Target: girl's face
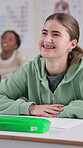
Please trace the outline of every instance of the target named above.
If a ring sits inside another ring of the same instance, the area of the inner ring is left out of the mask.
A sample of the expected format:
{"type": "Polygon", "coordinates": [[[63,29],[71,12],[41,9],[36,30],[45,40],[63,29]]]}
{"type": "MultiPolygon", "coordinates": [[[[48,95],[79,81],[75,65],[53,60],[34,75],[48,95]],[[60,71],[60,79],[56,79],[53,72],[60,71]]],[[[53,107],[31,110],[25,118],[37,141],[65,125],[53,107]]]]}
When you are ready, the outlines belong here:
{"type": "Polygon", "coordinates": [[[4,34],[1,39],[1,47],[3,51],[10,52],[14,51],[17,47],[16,41],[16,37],[15,37],[14,33],[10,32],[8,32],[4,34]]]}
{"type": "Polygon", "coordinates": [[[53,59],[58,58],[60,59],[61,57],[65,57],[67,58],[69,52],[76,46],[77,42],[77,41],[76,39],[71,41],[70,42],[70,37],[66,30],[66,29],[61,23],[56,20],[50,20],[46,22],[44,26],[40,37],[39,44],[40,51],[43,57],[47,58],[51,58],[53,59]]]}

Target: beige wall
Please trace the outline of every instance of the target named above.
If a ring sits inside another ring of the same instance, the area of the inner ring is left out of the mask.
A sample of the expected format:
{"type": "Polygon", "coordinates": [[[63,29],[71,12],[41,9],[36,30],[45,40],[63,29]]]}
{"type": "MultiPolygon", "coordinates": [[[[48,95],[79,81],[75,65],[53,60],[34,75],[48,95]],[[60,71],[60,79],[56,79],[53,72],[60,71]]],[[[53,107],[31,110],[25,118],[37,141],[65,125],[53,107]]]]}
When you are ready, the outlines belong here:
{"type": "Polygon", "coordinates": [[[27,51],[27,52],[29,56],[30,61],[31,60],[40,53],[39,50],[38,44],[40,33],[40,18],[41,20],[40,16],[40,12],[39,14],[40,10],[40,0],[35,0],[35,6],[36,20],[36,29],[35,27],[36,31],[36,44],[35,42],[36,46],[36,49],[30,50],[27,51]]]}

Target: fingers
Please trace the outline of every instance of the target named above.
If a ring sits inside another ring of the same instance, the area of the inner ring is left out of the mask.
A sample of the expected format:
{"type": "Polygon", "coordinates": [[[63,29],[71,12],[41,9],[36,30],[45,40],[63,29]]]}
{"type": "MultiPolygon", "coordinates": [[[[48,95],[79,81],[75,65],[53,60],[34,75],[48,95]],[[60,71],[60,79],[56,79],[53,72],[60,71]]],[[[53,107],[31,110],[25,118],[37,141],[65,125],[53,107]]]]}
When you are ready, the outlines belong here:
{"type": "Polygon", "coordinates": [[[44,111],[50,114],[58,114],[62,111],[64,110],[60,108],[46,108],[44,111]]]}
{"type": "Polygon", "coordinates": [[[38,117],[45,117],[49,118],[58,117],[59,112],[58,111],[55,116],[55,114],[52,114],[44,112],[40,115],[35,115],[38,117]]]}
{"type": "Polygon", "coordinates": [[[51,114],[52,113],[56,111],[60,112],[63,111],[63,108],[60,108],[65,106],[63,105],[57,104],[55,105],[44,105],[45,109],[45,111],[46,111],[50,112],[51,110],[51,114]]]}
{"type": "Polygon", "coordinates": [[[60,107],[63,107],[65,105],[57,104],[54,104],[50,105],[31,105],[29,109],[30,114],[33,115],[44,117],[51,117],[49,118],[53,117],[57,117],[59,115],[57,114],[61,114],[59,113],[63,111],[64,110],[60,107]]]}
{"type": "Polygon", "coordinates": [[[62,110],[63,112],[63,109],[58,109],[58,112],[56,108],[56,110],[51,110],[53,109],[46,108],[46,109],[42,111],[40,115],[36,115],[39,117],[48,117],[49,118],[58,117],[58,115],[59,115],[62,110]]]}
{"type": "Polygon", "coordinates": [[[45,112],[44,112],[39,116],[42,117],[46,117],[51,118],[59,116],[56,114],[56,115],[45,112]]]}
{"type": "Polygon", "coordinates": [[[60,107],[64,107],[64,105],[60,104],[54,104],[52,105],[44,105],[45,107],[45,109],[42,115],[40,116],[47,117],[51,117],[49,118],[54,117],[59,117],[57,116],[61,113],[59,112],[62,112],[64,109],[60,107]]]}
{"type": "Polygon", "coordinates": [[[57,107],[64,107],[64,105],[60,104],[52,104],[48,106],[57,107]]]}

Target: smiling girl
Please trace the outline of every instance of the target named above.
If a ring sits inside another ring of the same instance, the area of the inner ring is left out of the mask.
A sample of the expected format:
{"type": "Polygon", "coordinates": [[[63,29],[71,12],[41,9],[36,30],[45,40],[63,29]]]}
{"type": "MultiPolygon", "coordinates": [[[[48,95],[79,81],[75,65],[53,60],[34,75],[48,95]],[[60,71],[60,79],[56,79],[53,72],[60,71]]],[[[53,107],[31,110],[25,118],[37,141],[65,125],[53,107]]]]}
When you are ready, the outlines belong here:
{"type": "Polygon", "coordinates": [[[41,54],[37,56],[34,60],[30,62],[15,73],[13,74],[11,78],[7,79],[4,83],[0,85],[0,113],[3,114],[26,115],[30,115],[48,117],[56,117],[79,118],[83,118],[83,51],[79,46],[78,48],[79,34],[79,27],[78,23],[75,18],[68,14],[60,13],[57,13],[50,15],[46,20],[42,29],[39,41],[39,46],[40,52],[41,54]],[[27,98],[25,99],[21,98],[23,97],[27,98]]]}

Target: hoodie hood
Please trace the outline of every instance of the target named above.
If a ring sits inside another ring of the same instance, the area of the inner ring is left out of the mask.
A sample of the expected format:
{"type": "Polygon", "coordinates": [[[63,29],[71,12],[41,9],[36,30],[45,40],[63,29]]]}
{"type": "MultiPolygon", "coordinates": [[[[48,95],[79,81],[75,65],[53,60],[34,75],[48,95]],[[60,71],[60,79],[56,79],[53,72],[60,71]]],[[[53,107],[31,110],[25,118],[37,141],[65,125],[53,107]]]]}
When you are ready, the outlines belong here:
{"type": "MultiPolygon", "coordinates": [[[[66,83],[67,81],[67,83],[73,79],[77,74],[81,69],[82,71],[83,65],[83,58],[81,58],[79,62],[70,66],[67,71],[67,72],[64,77],[63,81],[66,83]]],[[[35,67],[38,74],[40,80],[43,81],[45,79],[46,79],[45,65],[45,63],[46,59],[42,57],[42,55],[41,54],[37,56],[34,60],[35,67]]]]}
{"type": "Polygon", "coordinates": [[[37,56],[34,60],[35,67],[38,74],[40,80],[42,81],[44,78],[45,77],[46,77],[45,67],[45,63],[46,59],[42,57],[41,53],[40,55],[37,56]]]}
{"type": "Polygon", "coordinates": [[[68,70],[65,76],[66,83],[67,82],[68,82],[72,80],[83,68],[83,58],[81,58],[78,63],[71,65],[68,70]]]}

